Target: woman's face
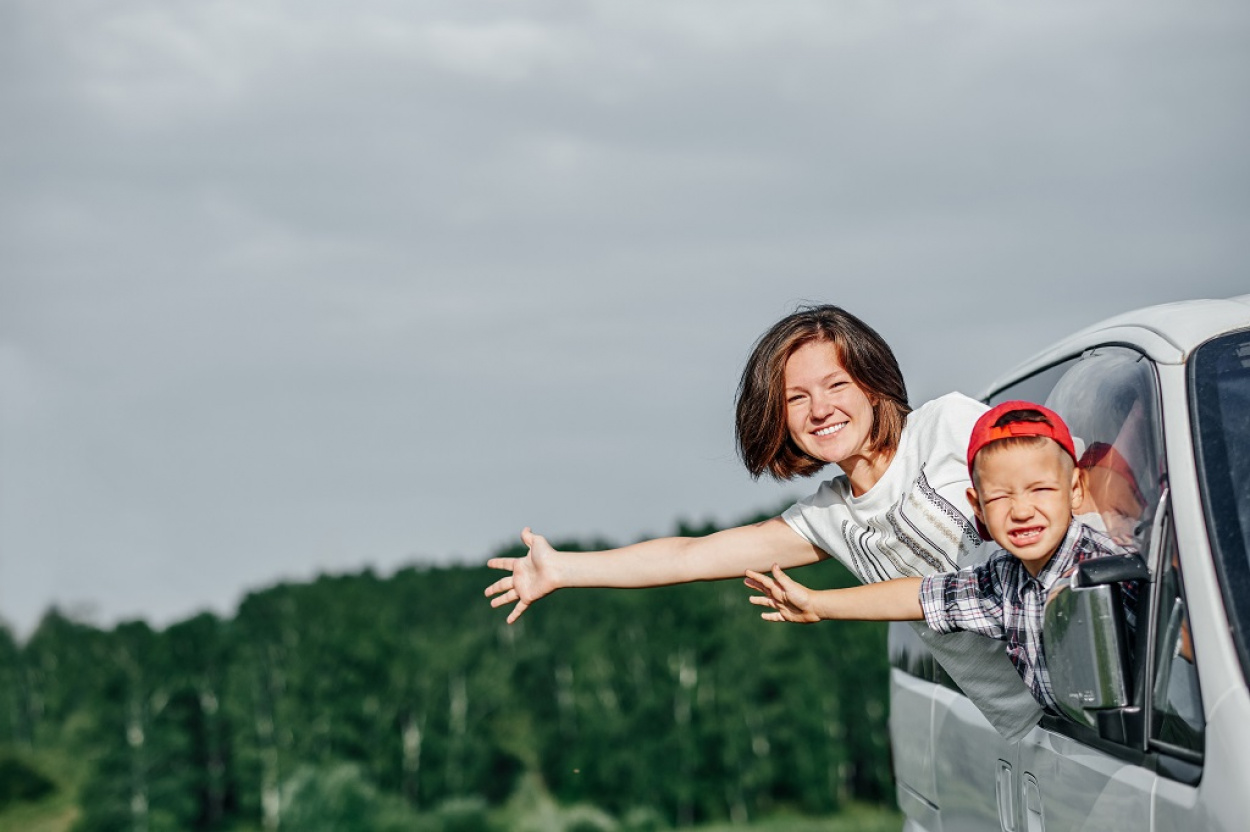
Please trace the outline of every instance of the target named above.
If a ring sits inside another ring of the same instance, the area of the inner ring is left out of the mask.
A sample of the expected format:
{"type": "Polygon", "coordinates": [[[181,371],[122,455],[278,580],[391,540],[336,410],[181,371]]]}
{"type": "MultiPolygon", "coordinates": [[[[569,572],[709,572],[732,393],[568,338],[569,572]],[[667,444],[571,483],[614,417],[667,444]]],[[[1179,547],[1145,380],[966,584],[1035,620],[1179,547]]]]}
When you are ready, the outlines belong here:
{"type": "Polygon", "coordinates": [[[832,341],[818,340],[809,342],[798,348],[788,359],[784,368],[785,395],[788,430],[795,443],[810,456],[842,466],[857,456],[871,456],[866,452],[874,422],[873,403],[841,365],[837,348],[832,341]]]}

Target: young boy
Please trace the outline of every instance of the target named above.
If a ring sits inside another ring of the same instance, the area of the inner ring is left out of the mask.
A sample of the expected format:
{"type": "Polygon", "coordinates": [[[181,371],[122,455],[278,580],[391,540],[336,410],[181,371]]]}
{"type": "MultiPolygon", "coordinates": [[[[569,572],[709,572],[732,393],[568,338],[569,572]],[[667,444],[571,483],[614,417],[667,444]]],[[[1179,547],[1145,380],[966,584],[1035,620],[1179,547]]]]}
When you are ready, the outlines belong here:
{"type": "Polygon", "coordinates": [[[1014,401],[997,405],[979,418],[972,431],[967,457],[972,486],[967,491],[982,539],[992,539],[1000,548],[984,563],[955,572],[899,579],[845,589],[812,591],[792,580],[775,565],[770,576],[748,570],[746,585],[764,594],[749,599],[772,610],[761,615],[765,620],[807,623],[830,619],[875,620],[923,620],[938,633],[968,630],[1006,641],[1009,657],[1039,703],[1053,712],[1058,710],[1046,668],[1041,641],[1044,606],[1051,590],[1076,563],[1092,557],[1124,553],[1107,537],[1074,519],[1073,510],[1083,502],[1083,488],[1071,433],[1056,413],[1033,403],[1014,401]]]}

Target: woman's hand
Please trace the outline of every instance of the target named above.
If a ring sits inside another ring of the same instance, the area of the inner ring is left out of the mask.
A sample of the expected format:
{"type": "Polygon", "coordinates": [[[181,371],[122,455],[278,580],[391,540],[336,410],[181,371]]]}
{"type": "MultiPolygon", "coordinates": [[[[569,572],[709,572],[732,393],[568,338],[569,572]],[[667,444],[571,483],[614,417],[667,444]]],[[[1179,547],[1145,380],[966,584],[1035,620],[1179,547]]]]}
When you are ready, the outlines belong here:
{"type": "Polygon", "coordinates": [[[746,571],[745,585],[763,594],[749,597],[751,603],[770,608],[774,611],[761,613],[763,620],[779,622],[812,623],[822,620],[813,608],[812,592],[786,575],[777,564],[773,564],[771,577],[751,570],[746,571]]]}
{"type": "Polygon", "coordinates": [[[492,597],[491,606],[496,608],[516,601],[506,620],[510,624],[514,623],[532,603],[558,588],[553,561],[556,552],[543,536],[534,534],[527,526],[521,533],[522,542],[530,549],[525,558],[491,558],[486,564],[491,568],[509,570],[512,574],[499,580],[485,590],[485,596],[492,597]]]}

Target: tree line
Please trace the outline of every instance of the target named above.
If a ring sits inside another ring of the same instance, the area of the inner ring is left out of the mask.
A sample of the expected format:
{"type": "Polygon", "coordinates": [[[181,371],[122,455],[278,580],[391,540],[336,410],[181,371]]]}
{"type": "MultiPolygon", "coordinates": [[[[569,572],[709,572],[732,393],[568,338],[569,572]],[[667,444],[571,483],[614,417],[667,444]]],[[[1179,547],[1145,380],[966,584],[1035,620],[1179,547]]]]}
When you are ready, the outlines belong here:
{"type": "MultiPolygon", "coordinates": [[[[747,820],[776,810],[831,813],[846,801],[892,802],[886,727],[887,677],[885,630],[881,625],[849,622],[806,627],[762,623],[740,580],[633,591],[580,590],[555,593],[510,627],[483,599],[483,589],[500,574],[482,567],[411,568],[383,578],[370,571],[275,586],[249,594],[229,619],[205,613],[160,630],[135,620],[105,630],[50,610],[24,644],[0,626],[0,749],[57,749],[72,753],[88,771],[79,789],[79,832],[293,828],[299,796],[327,792],[314,784],[348,770],[359,791],[415,817],[468,796],[490,807],[507,801],[528,777],[563,804],[588,803],[619,818],[641,810],[675,825],[713,819],[747,820]]],[[[828,561],[801,574],[813,586],[847,586],[854,581],[841,566],[828,561]]],[[[681,526],[679,534],[702,534],[715,528],[681,526]]]]}

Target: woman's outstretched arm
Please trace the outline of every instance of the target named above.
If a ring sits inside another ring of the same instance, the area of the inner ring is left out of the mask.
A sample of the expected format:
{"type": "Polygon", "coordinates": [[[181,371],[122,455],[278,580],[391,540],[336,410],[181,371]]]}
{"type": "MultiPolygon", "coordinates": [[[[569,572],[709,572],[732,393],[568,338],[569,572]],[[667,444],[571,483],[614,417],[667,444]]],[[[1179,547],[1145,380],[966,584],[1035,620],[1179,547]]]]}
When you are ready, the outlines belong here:
{"type": "Polygon", "coordinates": [[[530,553],[524,558],[492,558],[487,566],[511,572],[485,590],[494,608],[516,602],[506,621],[513,624],[532,603],[557,589],[571,587],[640,588],[739,577],[749,569],[764,570],[774,563],[790,568],[810,564],[829,556],[790,528],[779,516],[751,525],[731,528],[701,538],[660,538],[602,552],[560,552],[551,547],[545,538],[526,527],[521,536],[530,553]]]}

